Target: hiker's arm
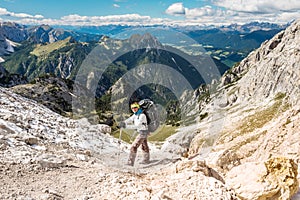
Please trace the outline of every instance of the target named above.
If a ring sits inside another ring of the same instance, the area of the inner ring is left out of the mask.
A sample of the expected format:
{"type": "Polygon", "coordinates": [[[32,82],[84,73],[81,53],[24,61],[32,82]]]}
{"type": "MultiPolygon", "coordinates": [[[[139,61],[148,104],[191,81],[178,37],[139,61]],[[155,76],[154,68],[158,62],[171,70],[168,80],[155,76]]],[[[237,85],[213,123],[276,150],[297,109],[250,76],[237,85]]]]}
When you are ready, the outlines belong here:
{"type": "Polygon", "coordinates": [[[127,127],[129,124],[133,124],[134,122],[134,115],[130,116],[129,118],[124,121],[127,127]]]}
{"type": "Polygon", "coordinates": [[[147,119],[145,114],[140,114],[139,118],[138,123],[134,124],[129,124],[127,125],[126,123],[126,128],[129,129],[136,129],[138,131],[145,130],[149,129],[147,127],[147,119]]]}

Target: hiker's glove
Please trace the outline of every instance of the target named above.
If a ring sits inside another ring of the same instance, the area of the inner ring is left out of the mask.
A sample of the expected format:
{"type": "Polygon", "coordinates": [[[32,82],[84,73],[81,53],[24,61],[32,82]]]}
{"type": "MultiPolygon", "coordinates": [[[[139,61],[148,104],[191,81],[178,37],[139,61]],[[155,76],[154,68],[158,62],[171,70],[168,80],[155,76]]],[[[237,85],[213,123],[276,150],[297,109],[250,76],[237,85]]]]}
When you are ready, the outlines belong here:
{"type": "Polygon", "coordinates": [[[120,122],[118,126],[120,128],[126,128],[126,123],[124,122],[120,122]]]}

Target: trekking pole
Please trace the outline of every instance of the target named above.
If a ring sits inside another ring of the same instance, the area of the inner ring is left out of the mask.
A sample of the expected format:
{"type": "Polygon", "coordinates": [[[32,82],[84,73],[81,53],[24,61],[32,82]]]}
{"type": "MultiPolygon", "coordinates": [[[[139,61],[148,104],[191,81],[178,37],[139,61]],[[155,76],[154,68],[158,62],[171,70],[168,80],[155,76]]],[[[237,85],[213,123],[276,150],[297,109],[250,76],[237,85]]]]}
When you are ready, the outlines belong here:
{"type": "Polygon", "coordinates": [[[118,167],[120,163],[121,146],[122,134],[123,128],[120,128],[119,138],[118,143],[119,143],[118,148],[118,167]]]}

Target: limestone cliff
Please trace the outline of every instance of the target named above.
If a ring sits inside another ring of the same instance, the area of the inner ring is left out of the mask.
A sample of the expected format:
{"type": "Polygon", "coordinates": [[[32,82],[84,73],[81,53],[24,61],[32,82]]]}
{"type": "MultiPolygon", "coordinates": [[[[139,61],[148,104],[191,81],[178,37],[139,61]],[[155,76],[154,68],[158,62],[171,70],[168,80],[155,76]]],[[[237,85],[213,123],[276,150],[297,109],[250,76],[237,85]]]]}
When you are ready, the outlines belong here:
{"type": "MultiPolygon", "coordinates": [[[[201,111],[200,116],[206,115],[206,118],[200,120],[200,122],[191,129],[198,134],[192,140],[189,151],[190,156],[200,155],[205,156],[210,165],[216,167],[230,182],[233,171],[238,171],[238,174],[243,174],[254,173],[257,168],[253,167],[247,171],[246,165],[251,162],[267,162],[267,160],[277,157],[282,157],[285,159],[292,159],[296,167],[299,166],[300,154],[300,54],[300,19],[285,30],[279,33],[272,39],[263,43],[260,48],[253,52],[239,64],[226,73],[221,79],[216,91],[210,94],[210,101],[205,106],[201,106],[201,111]]],[[[236,191],[240,197],[247,199],[290,199],[293,194],[297,191],[298,184],[295,180],[292,191],[287,185],[282,189],[280,194],[274,191],[270,192],[270,188],[265,190],[266,194],[261,194],[256,197],[245,195],[245,191],[242,192],[238,190],[248,190],[248,192],[258,185],[252,185],[250,180],[244,182],[240,180],[236,182],[236,191]]],[[[283,161],[277,165],[284,165],[283,161]]],[[[288,183],[282,180],[281,184],[288,183]]],[[[276,168],[274,165],[272,170],[276,168]]]]}

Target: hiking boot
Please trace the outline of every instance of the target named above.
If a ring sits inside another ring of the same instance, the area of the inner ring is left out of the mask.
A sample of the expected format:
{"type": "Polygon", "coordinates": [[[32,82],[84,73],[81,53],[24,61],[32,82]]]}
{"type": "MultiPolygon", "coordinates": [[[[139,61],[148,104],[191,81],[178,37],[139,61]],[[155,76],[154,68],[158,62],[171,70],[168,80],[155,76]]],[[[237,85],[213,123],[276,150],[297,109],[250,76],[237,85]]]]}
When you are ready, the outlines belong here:
{"type": "Polygon", "coordinates": [[[136,155],[136,153],[132,153],[132,151],[129,156],[129,157],[128,161],[126,165],[131,166],[133,166],[135,161],[136,155]]]}
{"type": "Polygon", "coordinates": [[[128,161],[125,165],[129,166],[133,166],[135,164],[132,162],[128,161]]]}
{"type": "Polygon", "coordinates": [[[143,156],[143,161],[139,163],[142,164],[149,164],[150,162],[150,154],[148,153],[144,153],[143,156]]]}
{"type": "Polygon", "coordinates": [[[146,160],[141,161],[139,164],[149,164],[150,163],[149,159],[148,161],[146,160]]]}

